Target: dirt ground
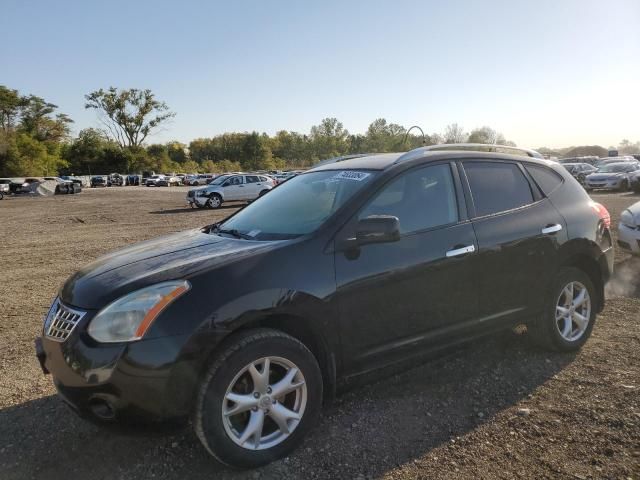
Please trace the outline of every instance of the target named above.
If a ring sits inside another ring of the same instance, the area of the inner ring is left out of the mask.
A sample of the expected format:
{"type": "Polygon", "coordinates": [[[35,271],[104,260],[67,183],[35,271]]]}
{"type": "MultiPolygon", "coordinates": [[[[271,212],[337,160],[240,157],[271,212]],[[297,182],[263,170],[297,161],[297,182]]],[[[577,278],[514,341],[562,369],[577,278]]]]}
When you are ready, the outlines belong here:
{"type": "MultiPolygon", "coordinates": [[[[170,232],[214,222],[234,211],[234,206],[216,211],[184,208],[185,188],[115,188],[85,191],[79,195],[44,198],[6,198],[0,202],[0,271],[3,277],[0,289],[0,479],[146,478],[188,479],[284,478],[389,478],[568,478],[640,478],[640,261],[617,254],[618,277],[610,284],[606,309],[598,318],[592,337],[578,355],[552,354],[531,348],[525,335],[509,335],[471,345],[446,357],[347,393],[325,412],[320,425],[292,456],[255,471],[237,472],[221,466],[209,458],[189,428],[163,435],[143,431],[130,436],[103,430],[76,418],[57,398],[49,376],[42,375],[33,352],[33,339],[40,333],[43,317],[60,284],[79,266],[117,247],[170,232]]],[[[634,194],[597,194],[593,197],[610,209],[615,225],[622,209],[640,199],[634,194]]]]}

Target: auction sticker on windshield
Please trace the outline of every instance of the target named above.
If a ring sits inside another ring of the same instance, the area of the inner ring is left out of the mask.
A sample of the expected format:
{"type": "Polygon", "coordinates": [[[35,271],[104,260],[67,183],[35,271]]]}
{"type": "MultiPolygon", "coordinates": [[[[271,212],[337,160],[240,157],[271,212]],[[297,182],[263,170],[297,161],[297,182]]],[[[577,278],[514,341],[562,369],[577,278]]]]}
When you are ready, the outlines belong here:
{"type": "Polygon", "coordinates": [[[350,180],[361,181],[368,177],[371,173],[352,171],[341,171],[332,178],[339,179],[345,179],[350,180]]]}

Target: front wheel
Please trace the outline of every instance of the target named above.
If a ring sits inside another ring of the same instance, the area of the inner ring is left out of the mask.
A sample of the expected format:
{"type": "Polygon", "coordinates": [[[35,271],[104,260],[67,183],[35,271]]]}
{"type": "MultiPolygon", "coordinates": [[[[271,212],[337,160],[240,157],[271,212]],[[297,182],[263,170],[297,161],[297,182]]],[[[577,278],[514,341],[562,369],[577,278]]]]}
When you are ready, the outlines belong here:
{"type": "Polygon", "coordinates": [[[320,412],[322,400],[322,379],[320,369],[314,356],[301,342],[285,333],[269,329],[257,329],[243,332],[234,338],[214,359],[202,381],[195,408],[194,427],[197,435],[209,453],[223,463],[240,468],[254,468],[271,462],[286,455],[299,445],[306,434],[316,423],[320,412]]]}
{"type": "Polygon", "coordinates": [[[215,209],[219,208],[222,204],[222,198],[217,194],[213,194],[209,199],[206,204],[208,208],[215,209]]]}
{"type": "Polygon", "coordinates": [[[596,318],[595,306],[596,300],[596,290],[589,276],[581,270],[571,267],[563,267],[558,273],[547,296],[545,310],[540,318],[533,321],[527,327],[535,342],[546,349],[565,352],[578,350],[588,339],[592,331],[596,318]]]}

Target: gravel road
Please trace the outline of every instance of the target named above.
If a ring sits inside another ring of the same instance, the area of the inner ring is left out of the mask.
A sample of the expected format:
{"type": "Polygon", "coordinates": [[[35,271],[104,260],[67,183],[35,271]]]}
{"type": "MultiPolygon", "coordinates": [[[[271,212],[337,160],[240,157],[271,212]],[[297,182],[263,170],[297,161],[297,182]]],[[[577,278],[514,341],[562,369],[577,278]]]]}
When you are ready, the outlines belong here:
{"type": "MultiPolygon", "coordinates": [[[[591,339],[577,355],[551,354],[531,348],[525,335],[509,334],[468,346],[447,356],[343,394],[325,413],[319,426],[292,456],[255,471],[235,471],[221,466],[208,457],[189,428],[163,433],[140,431],[128,435],[105,430],[79,420],[57,399],[50,377],[42,375],[34,355],[32,343],[41,330],[42,318],[62,281],[81,265],[117,247],[170,232],[212,223],[233,212],[237,205],[215,211],[184,208],[185,188],[115,188],[85,191],[81,195],[43,198],[7,198],[0,202],[0,230],[2,234],[0,298],[0,479],[137,479],[374,478],[568,478],[640,478],[640,262],[620,253],[616,255],[618,277],[609,286],[606,310],[599,316],[591,339]]],[[[615,224],[622,209],[640,199],[634,194],[593,194],[594,198],[610,209],[615,224]]]]}

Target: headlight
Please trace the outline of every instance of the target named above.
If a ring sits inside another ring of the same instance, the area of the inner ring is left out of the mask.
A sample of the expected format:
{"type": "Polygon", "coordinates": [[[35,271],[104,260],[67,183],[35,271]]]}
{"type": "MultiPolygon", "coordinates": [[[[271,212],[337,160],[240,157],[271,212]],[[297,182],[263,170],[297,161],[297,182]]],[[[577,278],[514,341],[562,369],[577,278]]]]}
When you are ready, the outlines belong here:
{"type": "Polygon", "coordinates": [[[633,215],[630,210],[624,210],[621,214],[620,220],[622,224],[626,225],[632,228],[637,228],[637,224],[633,215]]]}
{"type": "Polygon", "coordinates": [[[196,193],[196,195],[200,197],[209,195],[208,194],[208,192],[204,190],[198,190],[196,193]]]}
{"type": "Polygon", "coordinates": [[[185,281],[173,281],[160,283],[131,293],[116,300],[101,310],[91,321],[88,327],[88,334],[97,341],[107,343],[133,341],[142,338],[157,316],[172,302],[190,289],[190,283],[185,281]]]}

